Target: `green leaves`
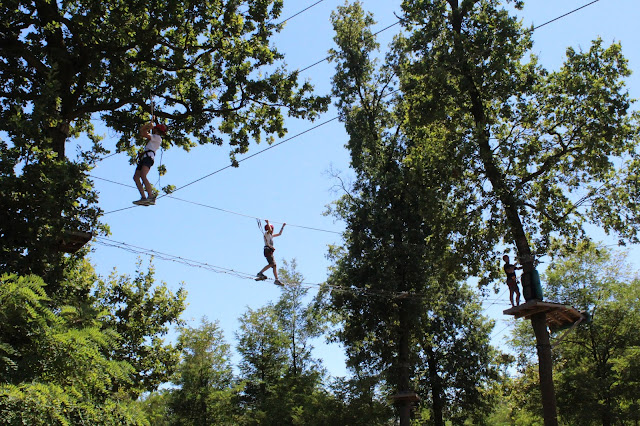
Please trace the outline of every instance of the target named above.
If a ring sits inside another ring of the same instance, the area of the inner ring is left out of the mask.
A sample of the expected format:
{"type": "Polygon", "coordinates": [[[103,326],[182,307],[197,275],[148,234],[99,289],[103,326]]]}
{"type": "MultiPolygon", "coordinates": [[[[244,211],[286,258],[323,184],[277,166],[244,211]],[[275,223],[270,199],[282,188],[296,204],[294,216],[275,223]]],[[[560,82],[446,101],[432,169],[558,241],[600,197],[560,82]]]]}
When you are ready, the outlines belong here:
{"type": "MultiPolygon", "coordinates": [[[[565,422],[573,424],[592,424],[596,418],[599,423],[632,422],[637,414],[632,410],[637,401],[637,385],[640,374],[636,360],[640,335],[635,325],[640,317],[637,271],[631,270],[623,253],[616,253],[590,242],[583,242],[571,248],[561,248],[556,251],[545,274],[548,298],[574,307],[589,314],[590,322],[579,325],[553,350],[556,360],[555,380],[558,391],[559,412],[565,422]],[[576,398],[576,392],[580,392],[580,397],[576,398]]],[[[520,328],[515,340],[518,350],[532,351],[522,332],[520,328]]],[[[565,332],[558,331],[556,339],[565,332]]]]}
{"type": "Polygon", "coordinates": [[[231,354],[229,345],[224,342],[222,333],[217,322],[211,322],[203,318],[198,327],[181,327],[178,339],[178,344],[181,350],[181,359],[173,383],[179,387],[168,392],[168,406],[171,414],[172,424],[190,424],[194,425],[215,424],[229,424],[233,422],[233,394],[236,390],[232,386],[232,371],[230,361],[231,354]]]}
{"type": "MultiPolygon", "coordinates": [[[[415,390],[432,397],[426,404],[435,418],[435,424],[442,424],[444,418],[457,420],[456,410],[464,417],[488,409],[478,389],[494,373],[488,366],[488,326],[481,317],[476,324],[477,311],[473,295],[459,282],[469,274],[462,266],[468,249],[476,251],[485,243],[461,238],[468,229],[477,230],[481,215],[469,209],[470,202],[477,202],[477,195],[467,190],[464,178],[474,178],[456,161],[469,152],[468,147],[455,138],[465,132],[434,119],[429,113],[444,105],[429,104],[436,94],[420,90],[424,84],[431,90],[430,79],[440,79],[442,92],[454,91],[444,70],[439,74],[412,74],[411,61],[422,56],[410,54],[409,46],[416,41],[398,36],[386,65],[378,65],[375,57],[378,46],[370,30],[373,19],[364,13],[360,4],[356,3],[338,9],[333,18],[338,50],[332,56],[337,63],[333,89],[349,138],[348,146],[357,180],[336,203],[336,214],[347,223],[344,251],[333,251],[336,262],[328,281],[333,309],[343,321],[336,336],[346,346],[349,367],[358,374],[377,376],[395,393],[415,390]],[[463,351],[472,362],[467,367],[457,355],[463,351]],[[397,94],[391,89],[399,84],[406,93],[397,94]],[[458,393],[466,395],[455,401],[447,396],[458,393]],[[454,406],[449,413],[444,407],[454,406]]],[[[440,2],[416,6],[416,13],[423,8],[438,9],[440,2]]],[[[455,101],[445,99],[443,103],[454,105],[455,101]]]]}
{"type": "Polygon", "coordinates": [[[160,384],[166,382],[173,372],[178,360],[179,352],[173,345],[164,343],[163,337],[168,333],[170,324],[181,324],[180,315],[185,307],[186,292],[181,289],[174,293],[170,291],[165,283],[155,285],[154,272],[152,268],[146,273],[139,270],[134,278],[112,275],[107,282],[99,282],[95,295],[100,308],[109,313],[103,320],[106,325],[116,331],[119,337],[117,348],[112,349],[114,359],[130,364],[135,372],[131,379],[131,386],[124,387],[135,399],[144,391],[155,390],[160,384]]]}

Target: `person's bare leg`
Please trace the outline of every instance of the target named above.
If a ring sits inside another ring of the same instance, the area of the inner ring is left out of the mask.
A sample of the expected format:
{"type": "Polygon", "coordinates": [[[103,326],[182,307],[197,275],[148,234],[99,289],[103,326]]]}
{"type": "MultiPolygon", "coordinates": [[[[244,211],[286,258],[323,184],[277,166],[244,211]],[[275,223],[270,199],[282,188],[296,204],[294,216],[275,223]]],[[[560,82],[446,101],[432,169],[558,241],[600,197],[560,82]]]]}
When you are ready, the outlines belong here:
{"type": "Polygon", "coordinates": [[[516,305],[519,305],[520,303],[520,292],[518,291],[516,291],[516,305]]]}
{"type": "Polygon", "coordinates": [[[273,269],[273,273],[276,281],[277,280],[278,280],[277,270],[276,265],[273,265],[272,267],[273,269]]]}
{"type": "Polygon", "coordinates": [[[513,298],[514,292],[512,291],[510,291],[510,302],[513,308],[515,306],[514,304],[514,300],[513,298]]]}
{"type": "Polygon", "coordinates": [[[148,194],[148,198],[150,198],[154,195],[153,192],[153,188],[147,177],[148,172],[149,174],[150,168],[146,166],[142,166],[140,173],[140,176],[146,190],[148,194]]]}
{"type": "Polygon", "coordinates": [[[140,170],[136,170],[134,174],[133,179],[140,194],[142,199],[146,198],[144,192],[144,190],[142,182],[140,170]]]}
{"type": "Polygon", "coordinates": [[[264,273],[265,271],[271,267],[271,265],[266,265],[260,272],[260,274],[264,273]]]}

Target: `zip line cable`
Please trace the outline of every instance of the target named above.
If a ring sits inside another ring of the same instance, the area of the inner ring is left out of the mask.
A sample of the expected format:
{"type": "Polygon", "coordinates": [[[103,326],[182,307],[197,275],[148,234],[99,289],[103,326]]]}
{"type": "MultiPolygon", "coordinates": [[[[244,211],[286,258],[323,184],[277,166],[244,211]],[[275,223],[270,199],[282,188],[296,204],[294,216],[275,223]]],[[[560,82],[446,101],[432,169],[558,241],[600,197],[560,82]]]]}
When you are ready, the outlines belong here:
{"type": "MultiPolygon", "coordinates": [[[[179,201],[219,211],[230,214],[253,219],[259,219],[258,217],[225,209],[202,203],[192,201],[176,197],[170,194],[166,197],[179,201]]],[[[311,230],[316,231],[341,235],[341,232],[307,226],[292,224],[287,222],[287,226],[311,230]]],[[[91,178],[107,182],[129,188],[135,189],[134,186],[108,179],[93,175],[90,175],[91,178]]],[[[284,222],[272,221],[272,223],[280,224],[284,222]]]]}
{"type": "Polygon", "coordinates": [[[562,15],[541,24],[532,28],[531,31],[532,32],[544,26],[563,18],[576,12],[591,5],[600,1],[601,0],[595,0],[583,5],[562,15]]]}
{"type": "Polygon", "coordinates": [[[320,3],[321,3],[325,0],[321,0],[317,1],[311,5],[301,10],[285,19],[278,23],[278,25],[284,24],[286,22],[294,18],[312,8],[320,3]]]}
{"type": "MultiPolygon", "coordinates": [[[[324,122],[303,131],[297,134],[269,146],[246,157],[237,161],[238,163],[242,162],[261,154],[284,143],[294,139],[329,123],[338,119],[340,117],[336,116],[324,122]]],[[[174,193],[178,191],[214,175],[225,170],[234,167],[230,164],[195,180],[175,189],[172,193],[174,193]]],[[[134,205],[106,212],[102,215],[105,215],[137,207],[140,207],[134,205]]],[[[163,194],[157,197],[158,199],[169,195],[170,194],[163,194]]]]}
{"type": "MultiPolygon", "coordinates": [[[[103,246],[117,248],[131,253],[152,256],[162,260],[178,263],[191,267],[207,270],[216,273],[230,275],[240,279],[255,280],[255,275],[248,273],[218,266],[212,265],[205,262],[195,260],[126,243],[116,241],[100,236],[95,236],[95,242],[103,246]]],[[[377,290],[364,288],[346,287],[324,283],[318,283],[302,282],[298,285],[308,288],[327,288],[332,291],[350,293],[358,296],[392,298],[402,300],[420,300],[428,297],[426,294],[397,291],[377,290]]],[[[483,308],[482,313],[489,308],[483,308]]],[[[479,299],[484,299],[481,295],[479,299]]],[[[487,301],[494,299],[485,299],[487,301]]]]}

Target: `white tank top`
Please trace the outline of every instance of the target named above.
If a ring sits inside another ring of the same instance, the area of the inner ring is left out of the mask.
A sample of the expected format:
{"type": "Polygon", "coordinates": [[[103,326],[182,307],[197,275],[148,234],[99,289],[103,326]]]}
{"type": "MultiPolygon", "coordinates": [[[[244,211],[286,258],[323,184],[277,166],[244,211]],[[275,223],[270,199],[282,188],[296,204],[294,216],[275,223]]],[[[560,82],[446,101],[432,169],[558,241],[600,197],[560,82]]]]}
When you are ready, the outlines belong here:
{"type": "Polygon", "coordinates": [[[149,151],[149,150],[154,152],[148,152],[147,155],[153,158],[155,157],[155,152],[160,148],[162,141],[162,139],[160,135],[155,134],[151,134],[151,138],[150,139],[147,143],[145,147],[145,151],[149,151]]]}

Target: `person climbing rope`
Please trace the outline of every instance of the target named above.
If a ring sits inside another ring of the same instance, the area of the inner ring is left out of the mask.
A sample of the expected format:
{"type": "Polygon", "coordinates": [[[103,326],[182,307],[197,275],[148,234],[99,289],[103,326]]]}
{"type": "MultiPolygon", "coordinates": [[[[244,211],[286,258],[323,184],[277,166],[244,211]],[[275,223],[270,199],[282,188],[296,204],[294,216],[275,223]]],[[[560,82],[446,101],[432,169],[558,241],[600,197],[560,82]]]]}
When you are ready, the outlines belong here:
{"type": "Polygon", "coordinates": [[[273,238],[281,236],[286,223],[283,223],[279,233],[273,235],[274,227],[267,219],[266,224],[264,228],[266,232],[263,232],[264,244],[264,248],[263,253],[268,263],[256,276],[256,281],[266,280],[267,276],[263,274],[267,269],[272,268],[275,280],[275,284],[280,286],[284,285],[278,279],[276,263],[273,254],[275,250],[273,243],[273,238]]]}
{"type": "Polygon", "coordinates": [[[158,124],[154,126],[154,117],[152,117],[152,121],[144,124],[140,129],[139,136],[148,140],[143,152],[142,150],[138,155],[138,163],[133,178],[137,188],[141,196],[140,200],[133,201],[133,204],[146,206],[155,204],[156,195],[153,191],[153,187],[147,178],[150,169],[154,163],[156,151],[161,147],[162,141],[162,137],[165,136],[168,129],[166,125],[162,124],[158,124]],[[148,195],[145,197],[145,188],[148,195]]]}
{"type": "Polygon", "coordinates": [[[520,301],[520,293],[516,276],[515,270],[523,268],[521,267],[517,267],[510,263],[509,255],[504,255],[503,259],[505,263],[503,267],[507,277],[506,281],[509,288],[510,294],[510,302],[513,307],[518,306],[520,301]],[[514,293],[516,296],[516,303],[514,306],[514,293]]]}

